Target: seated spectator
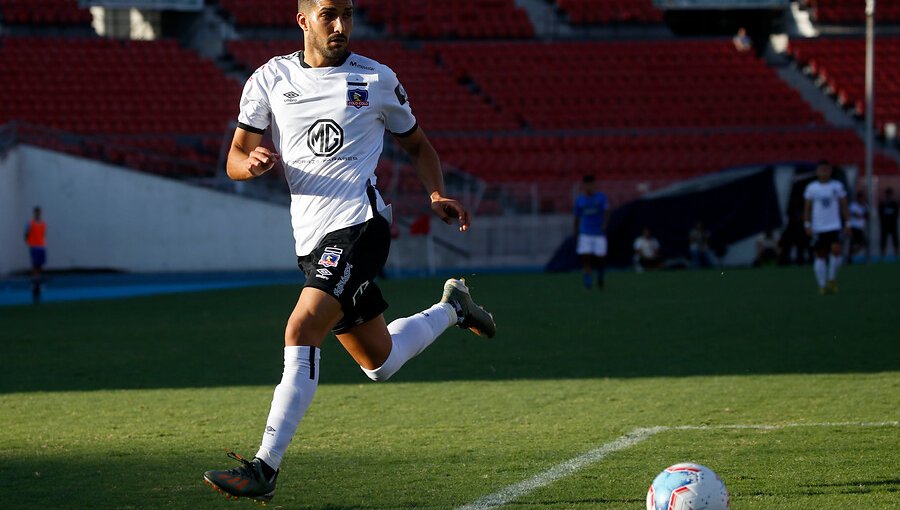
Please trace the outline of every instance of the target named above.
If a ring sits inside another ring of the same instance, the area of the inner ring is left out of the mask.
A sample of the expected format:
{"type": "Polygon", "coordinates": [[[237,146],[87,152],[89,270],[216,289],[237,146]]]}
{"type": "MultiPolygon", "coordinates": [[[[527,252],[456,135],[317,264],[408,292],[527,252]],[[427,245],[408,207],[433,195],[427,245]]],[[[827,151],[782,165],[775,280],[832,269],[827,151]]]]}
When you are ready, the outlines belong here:
{"type": "Polygon", "coordinates": [[[750,36],[747,35],[747,28],[741,27],[731,40],[732,43],[734,43],[734,49],[741,51],[748,51],[753,49],[753,41],[750,40],[750,36]]]}
{"type": "Polygon", "coordinates": [[[645,227],[641,236],[635,239],[633,246],[634,250],[634,254],[633,258],[634,262],[635,270],[639,272],[660,267],[661,263],[660,254],[660,245],[657,239],[653,237],[650,229],[645,227]]]}
{"type": "Polygon", "coordinates": [[[736,50],[743,52],[753,49],[752,41],[748,35],[746,29],[743,27],[739,27],[737,34],[733,38],[733,43],[736,50]]]}
{"type": "Polygon", "coordinates": [[[713,266],[713,256],[709,246],[709,241],[710,235],[709,231],[704,228],[702,221],[697,221],[694,227],[689,234],[689,244],[692,267],[701,267],[706,268],[713,266]]]}
{"type": "Polygon", "coordinates": [[[778,259],[778,241],[772,229],[768,229],[757,237],[756,246],[756,258],[753,263],[754,267],[759,267],[774,264],[778,259]]]}

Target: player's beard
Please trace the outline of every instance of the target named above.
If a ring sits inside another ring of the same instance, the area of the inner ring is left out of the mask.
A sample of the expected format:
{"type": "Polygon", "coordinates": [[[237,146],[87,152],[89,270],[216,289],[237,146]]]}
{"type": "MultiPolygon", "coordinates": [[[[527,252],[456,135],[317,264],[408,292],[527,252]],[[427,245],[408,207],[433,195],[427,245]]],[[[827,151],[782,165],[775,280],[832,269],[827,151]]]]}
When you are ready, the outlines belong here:
{"type": "Polygon", "coordinates": [[[343,44],[338,46],[332,47],[327,39],[323,44],[319,44],[317,48],[326,60],[333,63],[342,60],[349,52],[349,41],[345,36],[342,40],[347,41],[343,44]]]}

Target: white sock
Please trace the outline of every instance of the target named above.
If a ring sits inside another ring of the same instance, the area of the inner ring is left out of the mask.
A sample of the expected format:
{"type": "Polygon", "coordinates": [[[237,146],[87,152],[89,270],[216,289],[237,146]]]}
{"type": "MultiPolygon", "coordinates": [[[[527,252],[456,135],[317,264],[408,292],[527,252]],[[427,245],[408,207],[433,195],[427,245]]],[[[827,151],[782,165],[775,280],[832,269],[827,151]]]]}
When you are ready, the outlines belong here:
{"type": "Polygon", "coordinates": [[[816,257],[813,266],[817,282],[820,288],[824,288],[826,283],[826,261],[824,258],[820,258],[816,257]]]}
{"type": "Polygon", "coordinates": [[[283,456],[287,449],[305,412],[312,400],[317,388],[319,369],[320,349],[308,346],[285,346],[284,351],[284,370],[281,383],[276,386],[260,449],[255,455],[273,469],[279,469],[283,456]]]}
{"type": "Polygon", "coordinates": [[[832,281],[836,280],[837,273],[840,266],[842,262],[842,257],[838,255],[831,254],[829,257],[828,276],[827,280],[832,281]]]}
{"type": "Polygon", "coordinates": [[[422,312],[409,317],[397,319],[391,322],[388,327],[392,340],[392,348],[387,359],[379,368],[372,370],[361,368],[369,378],[375,381],[386,381],[408,361],[420,353],[427,347],[442,333],[449,327],[457,323],[457,315],[452,305],[445,303],[439,303],[422,312]]]}

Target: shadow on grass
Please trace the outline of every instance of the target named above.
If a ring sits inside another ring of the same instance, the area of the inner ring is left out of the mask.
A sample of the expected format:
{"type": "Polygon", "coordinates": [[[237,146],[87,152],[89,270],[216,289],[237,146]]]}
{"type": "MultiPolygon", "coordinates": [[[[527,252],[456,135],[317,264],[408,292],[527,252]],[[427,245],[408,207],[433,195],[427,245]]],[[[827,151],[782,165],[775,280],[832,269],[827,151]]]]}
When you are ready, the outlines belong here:
{"type": "Polygon", "coordinates": [[[873,480],[858,480],[839,483],[831,483],[813,484],[801,485],[806,489],[806,493],[811,495],[834,494],[853,494],[875,492],[887,492],[889,493],[900,492],[900,479],[894,477],[893,479],[873,480]]]}
{"type": "MultiPolygon", "coordinates": [[[[400,381],[490,380],[755,374],[875,372],[900,370],[900,313],[900,264],[846,267],[841,276],[841,293],[833,297],[816,294],[810,268],[610,274],[605,290],[588,292],[581,288],[579,274],[477,275],[468,277],[475,297],[496,315],[499,335],[488,341],[453,327],[393,378],[400,381]]],[[[274,385],[280,379],[283,326],[300,290],[290,285],[106,301],[63,303],[0,309],[0,336],[5,360],[0,392],[274,385]]],[[[415,313],[440,298],[441,279],[411,279],[379,282],[392,306],[385,315],[390,319],[415,313]]],[[[321,383],[361,383],[369,381],[333,338],[327,339],[323,349],[321,383]]]]}
{"type": "MultiPolygon", "coordinates": [[[[193,510],[231,508],[259,509],[263,507],[251,500],[232,501],[205,484],[202,477],[206,469],[233,467],[234,463],[221,462],[205,465],[194,456],[165,459],[147,454],[106,452],[103,456],[46,455],[6,459],[0,467],[0,495],[5,507],[18,510],[107,509],[143,508],[148,509],[188,509],[193,510]]],[[[403,486],[404,478],[417,478],[410,472],[385,480],[381,459],[359,458],[349,460],[335,468],[352,478],[359,472],[366,474],[353,480],[347,479],[339,491],[333,489],[333,471],[318,472],[311,468],[296,468],[280,477],[275,498],[266,508],[289,508],[295,510],[329,510],[346,509],[373,510],[385,508],[435,510],[455,506],[439,499],[447,496],[438,492],[448,487],[403,486]],[[373,494],[371,482],[378,478],[382,483],[373,494]]]]}

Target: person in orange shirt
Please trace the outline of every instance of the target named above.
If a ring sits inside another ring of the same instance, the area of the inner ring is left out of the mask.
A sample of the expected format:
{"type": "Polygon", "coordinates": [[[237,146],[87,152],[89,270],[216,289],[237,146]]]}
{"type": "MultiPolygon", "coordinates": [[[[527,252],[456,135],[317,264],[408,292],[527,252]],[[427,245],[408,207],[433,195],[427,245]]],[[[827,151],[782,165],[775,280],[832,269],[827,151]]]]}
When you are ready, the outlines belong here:
{"type": "Polygon", "coordinates": [[[33,211],[33,217],[26,226],[24,239],[30,251],[32,274],[32,291],[33,301],[36,303],[40,302],[41,296],[42,274],[43,267],[46,262],[46,225],[42,218],[42,212],[40,207],[35,207],[33,211]]]}

